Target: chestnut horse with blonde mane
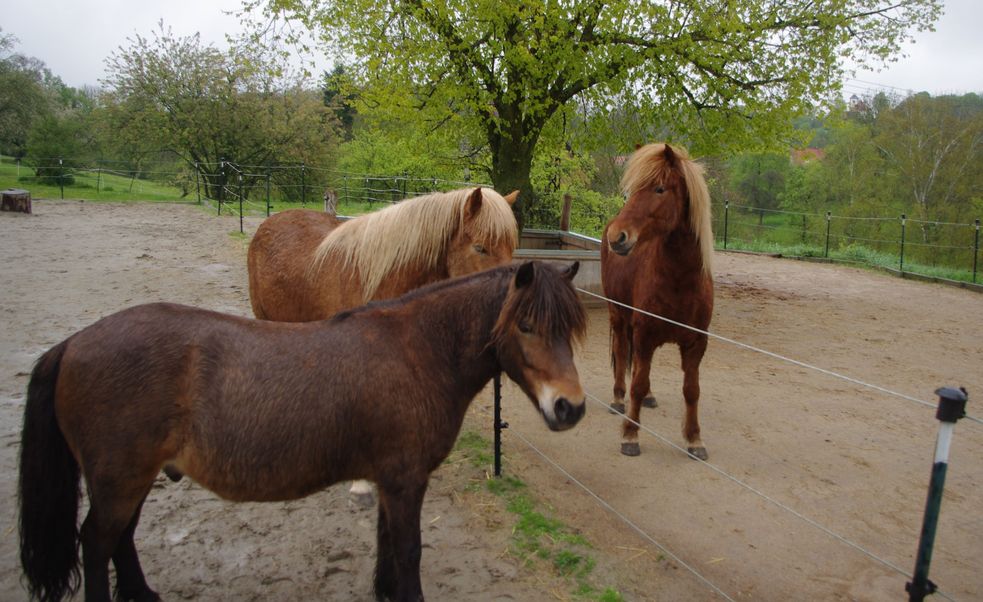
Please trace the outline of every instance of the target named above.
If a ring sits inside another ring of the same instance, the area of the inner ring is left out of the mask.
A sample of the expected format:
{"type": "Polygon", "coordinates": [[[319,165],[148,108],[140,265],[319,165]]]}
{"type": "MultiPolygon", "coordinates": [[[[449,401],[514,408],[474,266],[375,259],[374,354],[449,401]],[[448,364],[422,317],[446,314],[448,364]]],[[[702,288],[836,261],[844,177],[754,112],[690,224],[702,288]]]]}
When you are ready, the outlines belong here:
{"type": "MultiPolygon", "coordinates": [[[[684,148],[659,143],[640,147],[630,158],[620,184],[628,200],[617,216],[605,228],[601,246],[602,284],[605,297],[703,331],[709,327],[713,306],[713,283],[711,269],[713,246],[710,199],[701,165],[690,159],[684,148]]],[[[707,347],[707,335],[610,303],[609,312],[614,380],[612,410],[625,412],[625,373],[631,367],[631,385],[626,419],[623,425],[622,453],[631,456],[639,455],[638,426],[641,406],[656,407],[650,384],[650,368],[655,349],[670,341],[679,346],[684,375],[683,394],[686,408],[682,430],[692,456],[705,461],[708,456],[700,436],[698,405],[700,396],[699,367],[707,347]]]]}
{"type": "Polygon", "coordinates": [[[51,348],[37,361],[29,382],[21,438],[19,485],[20,556],[29,598],[56,602],[78,590],[80,543],[86,602],[111,601],[109,562],[116,567],[117,600],[159,601],[143,575],[134,540],[141,510],[162,468],[175,478],[185,475],[225,499],[236,501],[296,500],[343,480],[370,479],[378,484],[377,554],[374,587],[378,600],[422,601],[420,513],[429,477],[450,453],[472,399],[503,370],[526,394],[552,431],[570,429],[584,416],[584,396],[573,358],[572,344],[583,335],[587,319],[571,282],[578,268],[526,262],[431,285],[394,300],[373,303],[319,322],[275,323],[164,303],[137,306],[106,317],[51,348]],[[86,519],[77,527],[82,480],[89,500],[86,519]]]}
{"type": "Polygon", "coordinates": [[[278,213],[265,220],[252,239],[248,251],[249,292],[254,315],[260,319],[297,322],[323,319],[368,301],[392,298],[423,285],[509,263],[517,243],[517,224],[510,207],[517,197],[517,191],[505,197],[487,187],[424,195],[406,200],[382,210],[343,221],[331,214],[309,210],[291,210],[278,213]]]}

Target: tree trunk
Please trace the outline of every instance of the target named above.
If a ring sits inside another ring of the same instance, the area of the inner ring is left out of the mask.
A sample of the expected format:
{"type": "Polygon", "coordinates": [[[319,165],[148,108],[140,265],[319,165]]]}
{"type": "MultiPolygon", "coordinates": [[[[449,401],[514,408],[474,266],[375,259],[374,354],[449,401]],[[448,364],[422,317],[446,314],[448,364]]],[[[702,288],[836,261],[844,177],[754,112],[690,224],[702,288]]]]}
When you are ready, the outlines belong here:
{"type": "Polygon", "coordinates": [[[28,213],[32,213],[32,208],[30,192],[26,190],[18,189],[5,189],[0,194],[0,211],[6,211],[28,213]]]}
{"type": "Polygon", "coordinates": [[[518,200],[512,205],[521,235],[531,209],[536,207],[538,198],[531,184],[531,169],[535,143],[527,142],[529,136],[515,135],[511,137],[506,134],[490,136],[492,155],[492,165],[491,178],[495,190],[504,195],[516,190],[520,190],[518,200]]]}

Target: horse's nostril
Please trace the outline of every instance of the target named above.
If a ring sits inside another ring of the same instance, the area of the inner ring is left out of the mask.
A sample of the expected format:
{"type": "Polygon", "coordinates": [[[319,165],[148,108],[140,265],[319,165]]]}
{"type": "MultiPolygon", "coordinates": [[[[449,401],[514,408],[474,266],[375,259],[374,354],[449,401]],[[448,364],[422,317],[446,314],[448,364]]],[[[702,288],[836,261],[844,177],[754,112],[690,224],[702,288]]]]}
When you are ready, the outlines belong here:
{"type": "Polygon", "coordinates": [[[573,409],[569,401],[566,398],[562,397],[557,399],[554,406],[554,413],[558,422],[565,423],[569,418],[573,409]]]}
{"type": "Polygon", "coordinates": [[[619,244],[623,244],[627,240],[627,236],[626,232],[622,231],[619,235],[619,236],[616,242],[619,244]]]}

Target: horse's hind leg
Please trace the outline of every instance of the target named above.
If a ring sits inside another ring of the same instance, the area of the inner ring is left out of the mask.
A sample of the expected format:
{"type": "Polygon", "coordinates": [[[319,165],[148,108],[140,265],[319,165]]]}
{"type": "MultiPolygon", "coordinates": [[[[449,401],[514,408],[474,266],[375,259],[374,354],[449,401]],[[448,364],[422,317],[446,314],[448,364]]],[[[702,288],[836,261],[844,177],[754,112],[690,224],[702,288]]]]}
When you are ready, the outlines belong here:
{"type": "MultiPolygon", "coordinates": [[[[149,484],[139,492],[115,491],[113,487],[94,485],[90,479],[89,484],[90,509],[79,531],[82,549],[86,602],[107,602],[111,601],[108,565],[111,558],[117,563],[120,583],[129,587],[143,580],[132,539],[143,500],[150,488],[149,484]]],[[[120,589],[120,595],[124,597],[128,593],[145,596],[149,593],[152,597],[141,597],[129,599],[154,600],[156,595],[144,583],[142,592],[131,592],[120,589]]]]}
{"type": "Polygon", "coordinates": [[[700,364],[707,347],[707,340],[706,336],[701,336],[691,345],[685,347],[681,346],[680,350],[684,377],[683,392],[685,403],[685,412],[683,426],[683,435],[688,444],[687,451],[694,457],[701,460],[708,460],[708,455],[700,437],[700,427],[698,417],[698,404],[700,396],[699,371],[700,364]]]}
{"type": "Polygon", "coordinates": [[[122,601],[153,602],[160,600],[158,594],[151,589],[147,583],[139,561],[133,538],[140,516],[145,496],[120,538],[112,557],[117,575],[117,599],[122,601]]]}

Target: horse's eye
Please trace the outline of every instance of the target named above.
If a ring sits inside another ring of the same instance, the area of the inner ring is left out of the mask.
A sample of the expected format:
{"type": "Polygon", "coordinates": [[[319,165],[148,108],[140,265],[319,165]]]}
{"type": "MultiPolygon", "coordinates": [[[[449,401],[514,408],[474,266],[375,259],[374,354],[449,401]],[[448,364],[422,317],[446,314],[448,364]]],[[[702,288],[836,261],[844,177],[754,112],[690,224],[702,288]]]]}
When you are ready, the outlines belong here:
{"type": "Polygon", "coordinates": [[[527,334],[532,332],[532,326],[526,321],[520,321],[518,325],[519,331],[523,333],[527,334]]]}
{"type": "Polygon", "coordinates": [[[472,246],[476,252],[480,254],[487,254],[486,250],[483,246],[479,244],[476,244],[472,246]]]}
{"type": "Polygon", "coordinates": [[[655,192],[659,194],[661,194],[665,192],[665,188],[661,186],[659,186],[655,188],[655,192]]]}

